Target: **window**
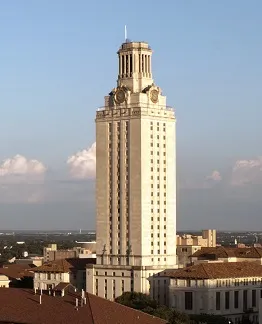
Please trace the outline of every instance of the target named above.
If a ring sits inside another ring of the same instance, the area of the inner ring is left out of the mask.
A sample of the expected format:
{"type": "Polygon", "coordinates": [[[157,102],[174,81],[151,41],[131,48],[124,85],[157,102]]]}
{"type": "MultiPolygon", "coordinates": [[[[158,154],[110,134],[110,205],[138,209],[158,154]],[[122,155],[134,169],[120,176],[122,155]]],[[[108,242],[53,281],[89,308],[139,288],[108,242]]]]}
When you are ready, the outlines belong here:
{"type": "Polygon", "coordinates": [[[247,309],[247,299],[248,301],[247,294],[248,296],[247,291],[248,290],[243,290],[243,310],[246,311],[247,309]]]}
{"type": "Polygon", "coordinates": [[[256,307],[256,290],[252,290],[252,307],[256,307]]]}
{"type": "Polygon", "coordinates": [[[216,310],[220,310],[221,308],[221,296],[220,292],[216,292],[216,310]]]}
{"type": "Polygon", "coordinates": [[[239,305],[239,291],[235,291],[234,294],[234,308],[237,309],[238,309],[239,305]]]}
{"type": "Polygon", "coordinates": [[[229,309],[230,301],[230,295],[228,290],[226,293],[225,291],[225,309],[229,309]]]}
{"type": "Polygon", "coordinates": [[[193,308],[193,293],[191,292],[185,292],[185,310],[192,310],[193,308]]]}

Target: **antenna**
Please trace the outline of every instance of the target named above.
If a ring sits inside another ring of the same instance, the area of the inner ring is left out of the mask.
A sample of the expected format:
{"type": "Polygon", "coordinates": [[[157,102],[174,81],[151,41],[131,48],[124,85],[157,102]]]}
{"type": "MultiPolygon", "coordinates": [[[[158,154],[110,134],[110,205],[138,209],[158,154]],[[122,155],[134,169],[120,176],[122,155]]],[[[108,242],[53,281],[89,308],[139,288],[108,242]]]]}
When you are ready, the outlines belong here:
{"type": "Polygon", "coordinates": [[[127,26],[125,24],[125,42],[127,42],[127,26]]]}

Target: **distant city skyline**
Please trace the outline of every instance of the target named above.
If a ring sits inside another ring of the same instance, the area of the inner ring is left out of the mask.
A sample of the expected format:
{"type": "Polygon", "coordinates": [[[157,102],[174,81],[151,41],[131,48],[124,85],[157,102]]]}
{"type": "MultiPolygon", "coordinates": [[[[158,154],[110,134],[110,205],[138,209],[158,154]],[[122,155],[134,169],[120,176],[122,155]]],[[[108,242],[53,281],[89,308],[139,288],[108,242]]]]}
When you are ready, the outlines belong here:
{"type": "Polygon", "coordinates": [[[262,230],[261,216],[262,206],[262,131],[258,121],[262,119],[262,95],[260,89],[262,78],[261,56],[262,52],[260,12],[262,8],[260,1],[256,0],[249,4],[244,1],[197,2],[167,1],[161,9],[135,0],[132,5],[115,0],[113,6],[105,1],[90,4],[80,0],[75,3],[59,0],[55,2],[48,0],[42,3],[14,1],[0,4],[0,34],[1,42],[0,65],[1,69],[0,82],[1,93],[0,100],[0,220],[2,229],[57,229],[95,228],[95,125],[94,121],[96,109],[103,104],[103,96],[114,86],[117,69],[117,51],[124,38],[124,25],[128,27],[128,39],[148,41],[154,50],[154,79],[168,97],[168,104],[175,107],[177,119],[177,157],[178,193],[177,230],[190,229],[215,228],[223,230],[262,230]]]}

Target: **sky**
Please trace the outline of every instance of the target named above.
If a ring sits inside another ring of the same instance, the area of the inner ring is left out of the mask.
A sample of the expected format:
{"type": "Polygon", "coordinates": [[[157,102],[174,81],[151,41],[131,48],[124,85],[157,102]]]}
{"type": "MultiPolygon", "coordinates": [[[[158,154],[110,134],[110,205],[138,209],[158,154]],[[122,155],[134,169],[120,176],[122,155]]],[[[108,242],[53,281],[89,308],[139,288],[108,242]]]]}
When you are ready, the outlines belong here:
{"type": "Polygon", "coordinates": [[[117,72],[117,51],[124,39],[124,26],[127,25],[128,38],[135,41],[147,41],[153,49],[153,74],[155,83],[159,85],[168,99],[168,104],[175,107],[177,119],[177,171],[178,175],[177,216],[177,229],[199,230],[205,228],[216,228],[222,230],[262,230],[262,90],[262,40],[261,1],[229,0],[214,1],[206,0],[167,0],[160,2],[105,0],[98,1],[70,0],[15,0],[0,2],[0,163],[0,217],[1,229],[95,229],[95,113],[97,108],[103,105],[104,96],[116,86],[117,72]]]}

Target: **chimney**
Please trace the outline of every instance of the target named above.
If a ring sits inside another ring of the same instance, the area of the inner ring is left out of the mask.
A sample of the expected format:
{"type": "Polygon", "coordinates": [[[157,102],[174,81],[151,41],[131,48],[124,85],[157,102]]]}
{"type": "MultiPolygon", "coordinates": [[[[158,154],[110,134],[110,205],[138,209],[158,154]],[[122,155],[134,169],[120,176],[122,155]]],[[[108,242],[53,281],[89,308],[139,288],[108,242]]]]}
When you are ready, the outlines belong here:
{"type": "Polygon", "coordinates": [[[41,306],[42,302],[42,295],[39,295],[39,303],[41,306]]]}

